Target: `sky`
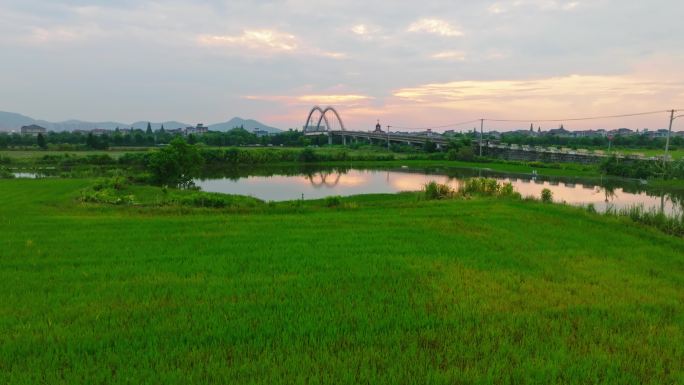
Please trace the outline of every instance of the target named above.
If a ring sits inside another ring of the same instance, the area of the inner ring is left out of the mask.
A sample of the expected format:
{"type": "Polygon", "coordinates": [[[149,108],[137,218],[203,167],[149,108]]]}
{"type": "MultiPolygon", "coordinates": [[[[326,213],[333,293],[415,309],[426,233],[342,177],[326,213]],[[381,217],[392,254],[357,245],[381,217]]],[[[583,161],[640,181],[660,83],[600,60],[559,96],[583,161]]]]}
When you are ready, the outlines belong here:
{"type": "MultiPolygon", "coordinates": [[[[530,121],[543,128],[556,128],[558,123],[536,121],[684,108],[684,2],[680,0],[503,0],[499,1],[451,0],[396,1],[348,0],[159,1],[137,0],[0,0],[0,110],[18,112],[39,119],[57,121],[69,119],[131,122],[141,120],[215,123],[235,117],[252,118],[280,128],[301,128],[312,105],[335,106],[348,129],[370,129],[379,120],[400,130],[446,125],[482,118],[530,121]]],[[[632,127],[653,129],[666,127],[669,115],[663,112],[649,116],[563,123],[569,129],[632,127]]],[[[487,129],[529,128],[529,123],[487,122],[487,129]]],[[[472,123],[447,127],[458,130],[473,129],[472,123]]],[[[684,131],[684,118],[674,128],[684,131]]]]}

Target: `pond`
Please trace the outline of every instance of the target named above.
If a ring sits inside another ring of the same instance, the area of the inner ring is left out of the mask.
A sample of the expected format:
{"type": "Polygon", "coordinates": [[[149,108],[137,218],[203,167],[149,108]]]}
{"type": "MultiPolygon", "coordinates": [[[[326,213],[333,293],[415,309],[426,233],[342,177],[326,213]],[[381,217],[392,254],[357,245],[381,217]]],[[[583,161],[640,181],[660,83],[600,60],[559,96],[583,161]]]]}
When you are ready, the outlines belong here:
{"type": "Polygon", "coordinates": [[[252,196],[267,201],[279,201],[301,199],[318,199],[330,196],[345,196],[362,194],[391,193],[421,190],[426,183],[434,181],[457,188],[462,184],[464,179],[479,176],[493,178],[501,182],[510,182],[522,196],[533,196],[539,198],[543,189],[547,188],[552,191],[554,200],[576,205],[584,205],[593,204],[598,211],[604,212],[611,207],[617,209],[641,204],[646,208],[651,208],[669,213],[680,212],[682,207],[682,197],[669,192],[657,191],[648,188],[644,181],[613,179],[549,178],[527,175],[514,175],[480,169],[445,168],[441,169],[422,169],[404,167],[389,169],[358,169],[354,168],[310,169],[286,169],[252,172],[246,170],[229,172],[226,176],[207,176],[194,182],[204,191],[252,196]]]}

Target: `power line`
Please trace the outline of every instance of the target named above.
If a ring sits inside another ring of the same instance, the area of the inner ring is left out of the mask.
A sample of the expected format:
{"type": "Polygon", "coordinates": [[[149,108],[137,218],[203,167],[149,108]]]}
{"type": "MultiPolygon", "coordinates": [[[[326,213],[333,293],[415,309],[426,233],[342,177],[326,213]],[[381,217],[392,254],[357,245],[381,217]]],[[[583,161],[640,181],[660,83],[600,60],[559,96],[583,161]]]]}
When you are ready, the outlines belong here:
{"type": "MultiPolygon", "coordinates": [[[[466,121],[450,124],[438,126],[412,127],[408,127],[392,126],[395,128],[409,130],[415,130],[438,129],[446,128],[476,123],[481,123],[481,121],[494,122],[524,123],[531,122],[535,123],[554,122],[585,121],[590,120],[610,119],[630,117],[652,115],[671,112],[673,110],[660,110],[656,111],[652,111],[626,114],[585,117],[568,118],[562,119],[492,119],[486,118],[466,121]]],[[[684,111],[684,109],[676,109],[675,112],[684,111]]]]}
{"type": "Polygon", "coordinates": [[[480,122],[481,119],[475,119],[477,120],[473,120],[456,123],[439,126],[421,127],[408,127],[392,126],[392,128],[404,129],[415,130],[436,129],[447,128],[469,124],[480,122]]]}
{"type": "Polygon", "coordinates": [[[484,119],[485,121],[496,122],[532,122],[536,123],[547,122],[558,122],[575,121],[594,120],[605,119],[618,118],[639,116],[659,114],[664,113],[670,112],[672,110],[661,110],[659,111],[655,111],[636,113],[616,115],[599,116],[591,117],[576,118],[556,119],[524,119],[526,120],[518,119],[484,119]]]}

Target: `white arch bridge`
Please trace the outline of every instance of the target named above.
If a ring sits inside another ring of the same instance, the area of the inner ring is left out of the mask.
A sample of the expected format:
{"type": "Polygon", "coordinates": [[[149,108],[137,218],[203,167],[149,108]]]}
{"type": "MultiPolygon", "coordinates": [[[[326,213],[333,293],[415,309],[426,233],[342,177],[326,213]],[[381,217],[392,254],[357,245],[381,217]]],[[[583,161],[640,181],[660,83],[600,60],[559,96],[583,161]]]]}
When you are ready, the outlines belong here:
{"type": "Polygon", "coordinates": [[[304,134],[308,136],[314,136],[327,135],[329,144],[333,144],[333,137],[337,136],[341,137],[343,145],[346,145],[348,141],[353,141],[366,140],[370,142],[386,142],[388,146],[393,142],[412,145],[413,144],[421,145],[431,141],[439,146],[448,144],[448,139],[438,136],[413,135],[401,133],[395,133],[380,131],[347,130],[338,112],[335,108],[330,106],[323,108],[319,106],[314,106],[308,114],[303,129],[304,134]]]}

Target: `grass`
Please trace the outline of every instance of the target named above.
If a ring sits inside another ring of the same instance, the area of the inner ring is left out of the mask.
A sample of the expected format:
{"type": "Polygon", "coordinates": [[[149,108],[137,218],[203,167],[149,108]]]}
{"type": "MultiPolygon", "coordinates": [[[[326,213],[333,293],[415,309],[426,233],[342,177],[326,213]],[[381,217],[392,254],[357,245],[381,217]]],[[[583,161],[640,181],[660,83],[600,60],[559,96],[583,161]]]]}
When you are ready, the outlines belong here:
{"type": "Polygon", "coordinates": [[[6,157],[21,162],[30,161],[34,161],[45,156],[67,155],[66,154],[77,156],[96,155],[108,155],[116,159],[127,153],[136,152],[142,152],[149,151],[149,148],[136,148],[118,149],[114,148],[109,150],[40,150],[0,150],[0,157],[6,157]]]}
{"type": "Polygon", "coordinates": [[[134,383],[371,383],[376,384],[417,383],[660,384],[684,382],[684,241],[622,219],[593,215],[580,209],[534,202],[480,198],[432,201],[418,200],[415,194],[373,195],[337,199],[332,208],[323,201],[265,204],[251,212],[182,207],[168,208],[82,204],[76,197],[94,181],[66,179],[20,180],[0,180],[0,384],[134,383]]]}

